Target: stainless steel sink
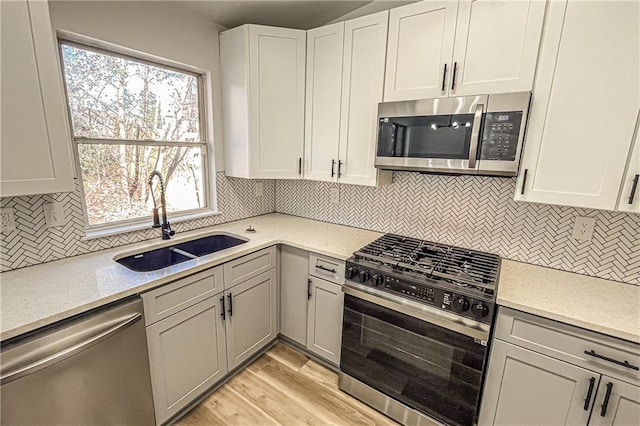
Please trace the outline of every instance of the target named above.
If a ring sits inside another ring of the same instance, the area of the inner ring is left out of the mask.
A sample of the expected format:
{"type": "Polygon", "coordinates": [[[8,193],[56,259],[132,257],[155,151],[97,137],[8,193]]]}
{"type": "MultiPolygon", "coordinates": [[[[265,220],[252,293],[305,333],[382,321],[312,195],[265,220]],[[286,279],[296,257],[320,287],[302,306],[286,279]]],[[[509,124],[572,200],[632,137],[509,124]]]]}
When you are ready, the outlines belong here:
{"type": "Polygon", "coordinates": [[[158,270],[209,254],[242,244],[249,241],[224,234],[215,234],[170,246],[135,254],[115,260],[120,264],[135,272],[146,272],[158,270]]]}

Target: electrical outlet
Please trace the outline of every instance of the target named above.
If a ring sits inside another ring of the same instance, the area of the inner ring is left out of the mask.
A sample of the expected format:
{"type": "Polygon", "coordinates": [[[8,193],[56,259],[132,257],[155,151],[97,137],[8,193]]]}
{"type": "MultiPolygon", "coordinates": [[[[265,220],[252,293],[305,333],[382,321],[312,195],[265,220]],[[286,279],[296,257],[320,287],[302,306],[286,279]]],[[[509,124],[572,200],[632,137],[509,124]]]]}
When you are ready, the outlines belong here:
{"type": "Polygon", "coordinates": [[[258,197],[262,197],[264,193],[263,183],[259,182],[255,183],[255,196],[258,197]]]}
{"type": "Polygon", "coordinates": [[[0,227],[1,231],[11,231],[16,229],[15,219],[14,214],[14,208],[4,208],[0,210],[0,227]]]}
{"type": "Polygon", "coordinates": [[[339,202],[339,188],[331,188],[330,191],[329,202],[332,204],[338,204],[339,202]]]}
{"type": "Polygon", "coordinates": [[[63,226],[66,222],[64,214],[64,209],[62,204],[58,202],[54,202],[52,203],[45,203],[43,206],[45,217],[46,223],[48,228],[52,227],[63,226]]]}
{"type": "Polygon", "coordinates": [[[583,241],[590,241],[592,238],[596,220],[595,218],[577,216],[575,220],[572,234],[572,238],[583,241]]]}

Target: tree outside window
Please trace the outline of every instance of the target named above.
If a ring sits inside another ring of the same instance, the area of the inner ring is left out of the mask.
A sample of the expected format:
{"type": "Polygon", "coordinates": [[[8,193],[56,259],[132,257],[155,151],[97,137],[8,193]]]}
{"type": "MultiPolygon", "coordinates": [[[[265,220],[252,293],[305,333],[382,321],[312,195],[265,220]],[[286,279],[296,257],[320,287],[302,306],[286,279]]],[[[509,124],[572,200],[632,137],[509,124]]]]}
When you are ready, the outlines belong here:
{"type": "Polygon", "coordinates": [[[149,218],[152,205],[148,176],[154,170],[159,170],[165,181],[167,208],[168,212],[187,212],[208,208],[206,173],[206,141],[204,137],[201,76],[124,56],[64,41],[60,45],[62,56],[68,104],[82,181],[87,222],[89,228],[116,224],[141,218],[149,218]]]}

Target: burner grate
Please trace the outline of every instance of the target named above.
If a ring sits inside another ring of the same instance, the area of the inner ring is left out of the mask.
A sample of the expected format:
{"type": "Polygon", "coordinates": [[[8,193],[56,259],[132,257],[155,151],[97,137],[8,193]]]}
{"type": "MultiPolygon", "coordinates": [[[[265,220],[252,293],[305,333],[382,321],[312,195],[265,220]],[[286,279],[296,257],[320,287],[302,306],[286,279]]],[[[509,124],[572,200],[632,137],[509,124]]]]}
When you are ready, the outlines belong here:
{"type": "Polygon", "coordinates": [[[497,282],[500,264],[500,258],[496,255],[417,239],[393,234],[386,234],[363,248],[354,254],[357,258],[392,267],[397,270],[420,274],[433,279],[440,279],[462,287],[472,287],[486,293],[493,293],[497,282]]]}

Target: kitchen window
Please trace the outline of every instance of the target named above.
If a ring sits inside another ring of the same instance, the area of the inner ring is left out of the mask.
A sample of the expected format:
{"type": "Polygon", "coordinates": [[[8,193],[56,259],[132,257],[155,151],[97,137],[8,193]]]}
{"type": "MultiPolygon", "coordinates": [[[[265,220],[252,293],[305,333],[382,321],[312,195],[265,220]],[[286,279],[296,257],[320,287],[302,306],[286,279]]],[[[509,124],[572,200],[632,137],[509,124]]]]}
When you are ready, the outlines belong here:
{"type": "Polygon", "coordinates": [[[82,193],[87,236],[97,236],[146,227],[150,223],[153,201],[148,179],[151,172],[158,169],[164,180],[167,209],[172,220],[211,214],[208,177],[207,142],[204,120],[203,91],[203,75],[153,62],[68,41],[61,41],[60,46],[69,113],[82,193]]]}

